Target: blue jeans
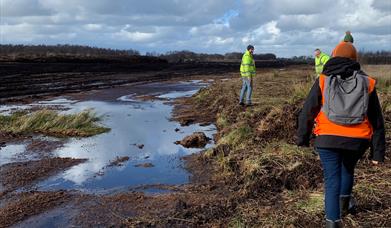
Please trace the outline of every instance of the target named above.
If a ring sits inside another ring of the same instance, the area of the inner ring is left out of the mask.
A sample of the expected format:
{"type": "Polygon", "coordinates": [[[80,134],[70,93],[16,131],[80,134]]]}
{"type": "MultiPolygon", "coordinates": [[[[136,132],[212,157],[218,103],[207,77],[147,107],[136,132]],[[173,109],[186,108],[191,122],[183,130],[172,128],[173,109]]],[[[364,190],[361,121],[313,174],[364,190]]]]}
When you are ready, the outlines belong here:
{"type": "Polygon", "coordinates": [[[345,196],[351,196],[354,180],[354,170],[356,165],[358,161],[364,152],[338,149],[320,148],[315,148],[319,154],[323,169],[324,178],[325,200],[325,209],[326,219],[333,221],[340,220],[340,197],[345,196]]]}
{"type": "Polygon", "coordinates": [[[247,104],[251,104],[252,87],[251,78],[249,77],[242,77],[242,86],[240,94],[240,102],[243,102],[243,98],[244,98],[246,92],[247,92],[246,101],[247,104]]]}

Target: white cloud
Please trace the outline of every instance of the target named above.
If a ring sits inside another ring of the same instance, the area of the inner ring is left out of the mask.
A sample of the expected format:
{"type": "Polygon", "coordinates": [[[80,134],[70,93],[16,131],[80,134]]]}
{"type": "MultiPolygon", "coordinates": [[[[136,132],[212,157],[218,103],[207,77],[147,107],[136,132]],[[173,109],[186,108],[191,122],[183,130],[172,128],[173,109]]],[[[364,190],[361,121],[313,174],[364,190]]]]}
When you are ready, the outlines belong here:
{"type": "Polygon", "coordinates": [[[103,27],[103,25],[101,24],[86,24],[83,26],[86,30],[91,31],[98,31],[102,29],[103,27]]]}
{"type": "Polygon", "coordinates": [[[113,37],[128,41],[135,42],[145,42],[152,39],[152,38],[157,35],[153,33],[147,33],[141,32],[135,31],[137,32],[129,32],[125,30],[121,30],[120,32],[114,33],[113,37]]]}
{"type": "Polygon", "coordinates": [[[200,52],[216,52],[243,51],[249,43],[255,44],[257,52],[273,52],[280,56],[305,55],[310,54],[316,46],[330,51],[342,38],[346,30],[352,31],[357,49],[375,50],[384,49],[391,50],[391,0],[336,0],[332,2],[324,1],[301,0],[207,0],[202,2],[194,0],[183,1],[175,0],[153,0],[149,1],[123,0],[8,0],[1,0],[1,43],[16,43],[49,44],[62,43],[83,44],[114,48],[134,48],[143,52],[148,51],[161,52],[184,49],[200,52]]]}
{"type": "Polygon", "coordinates": [[[280,35],[281,31],[277,26],[277,22],[275,21],[271,21],[261,26],[242,38],[243,45],[250,44],[248,43],[255,44],[274,44],[278,39],[280,35]]]}

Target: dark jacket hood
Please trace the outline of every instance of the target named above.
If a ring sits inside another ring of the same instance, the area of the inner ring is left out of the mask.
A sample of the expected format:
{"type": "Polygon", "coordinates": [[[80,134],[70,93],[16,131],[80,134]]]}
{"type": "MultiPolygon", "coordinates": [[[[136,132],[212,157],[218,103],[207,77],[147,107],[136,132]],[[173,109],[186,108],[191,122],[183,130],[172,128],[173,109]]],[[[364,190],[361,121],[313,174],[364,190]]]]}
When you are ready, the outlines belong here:
{"type": "Polygon", "coordinates": [[[331,75],[341,75],[342,79],[350,76],[353,75],[354,71],[359,71],[361,68],[359,63],[349,58],[341,57],[332,57],[324,66],[324,68],[322,73],[328,76],[331,75]]]}

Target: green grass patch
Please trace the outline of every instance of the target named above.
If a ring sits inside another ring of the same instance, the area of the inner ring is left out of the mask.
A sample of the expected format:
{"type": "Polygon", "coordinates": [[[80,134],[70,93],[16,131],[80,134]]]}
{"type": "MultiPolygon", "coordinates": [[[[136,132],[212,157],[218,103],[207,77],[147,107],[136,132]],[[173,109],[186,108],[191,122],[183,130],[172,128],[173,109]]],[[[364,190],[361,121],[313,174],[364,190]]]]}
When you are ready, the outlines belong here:
{"type": "Polygon", "coordinates": [[[313,148],[307,148],[299,147],[295,145],[289,144],[285,142],[274,141],[267,144],[263,150],[263,154],[267,157],[271,156],[280,157],[286,157],[289,159],[296,157],[302,157],[313,156],[312,152],[313,148]]]}
{"type": "Polygon", "coordinates": [[[228,224],[228,227],[231,228],[244,228],[246,227],[244,223],[240,217],[235,217],[233,218],[232,218],[228,224]]]}
{"type": "Polygon", "coordinates": [[[0,115],[0,131],[2,132],[20,134],[40,133],[46,135],[53,135],[62,137],[69,136],[75,136],[86,137],[91,136],[109,131],[111,129],[98,125],[97,123],[100,119],[90,109],[76,114],[61,114],[52,110],[40,110],[32,113],[24,112],[16,112],[8,116],[4,115],[0,115]]]}
{"type": "Polygon", "coordinates": [[[217,117],[216,123],[219,128],[222,129],[227,128],[225,127],[229,126],[229,124],[228,120],[224,114],[218,114],[217,117]]]}
{"type": "Polygon", "coordinates": [[[243,167],[245,171],[245,175],[250,176],[254,175],[254,173],[264,173],[268,170],[264,170],[265,165],[273,164],[274,167],[290,171],[301,165],[303,161],[313,158],[312,148],[303,148],[292,145],[285,142],[279,142],[278,141],[269,143],[258,153],[254,155],[243,160],[243,167]]]}
{"type": "Polygon", "coordinates": [[[196,103],[200,104],[206,102],[209,96],[210,90],[209,92],[209,88],[204,88],[200,89],[197,93],[197,94],[194,95],[194,100],[195,98],[196,103]]]}
{"type": "Polygon", "coordinates": [[[240,148],[244,146],[245,146],[247,141],[253,138],[253,130],[249,125],[245,124],[243,124],[234,129],[225,136],[220,139],[218,143],[221,144],[225,144],[233,146],[235,148],[240,148]]]}
{"type": "Polygon", "coordinates": [[[301,200],[297,202],[295,206],[299,209],[307,213],[308,214],[315,216],[316,215],[322,213],[324,206],[324,198],[322,193],[310,193],[307,198],[301,200]]]}

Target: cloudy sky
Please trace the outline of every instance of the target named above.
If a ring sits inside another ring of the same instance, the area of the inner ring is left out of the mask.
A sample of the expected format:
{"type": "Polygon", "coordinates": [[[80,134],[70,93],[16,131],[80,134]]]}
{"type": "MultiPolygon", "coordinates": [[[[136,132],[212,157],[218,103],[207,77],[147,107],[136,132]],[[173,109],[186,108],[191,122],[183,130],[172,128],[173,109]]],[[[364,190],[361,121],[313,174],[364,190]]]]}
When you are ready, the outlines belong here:
{"type": "Polygon", "coordinates": [[[243,51],[249,43],[254,44],[257,53],[271,52],[283,57],[298,55],[311,55],[314,48],[320,48],[328,53],[342,39],[346,30],[351,30],[355,40],[356,47],[360,50],[391,50],[391,0],[234,0],[72,0],[1,0],[1,32],[0,43],[5,44],[78,44],[110,48],[127,49],[136,49],[144,53],[148,51],[164,52],[172,50],[189,50],[197,52],[220,53],[235,51],[243,51]]]}

